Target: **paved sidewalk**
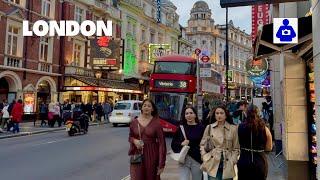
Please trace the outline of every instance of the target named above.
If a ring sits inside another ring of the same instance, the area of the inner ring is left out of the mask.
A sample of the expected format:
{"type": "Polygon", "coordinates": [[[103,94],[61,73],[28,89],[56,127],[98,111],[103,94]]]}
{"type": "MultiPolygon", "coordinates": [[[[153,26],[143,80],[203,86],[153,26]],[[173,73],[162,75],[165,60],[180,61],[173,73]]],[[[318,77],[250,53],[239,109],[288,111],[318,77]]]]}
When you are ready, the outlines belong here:
{"type": "MultiPolygon", "coordinates": [[[[60,126],[62,127],[57,127],[57,124],[54,128],[50,128],[47,126],[41,127],[39,122],[36,123],[36,126],[34,126],[33,122],[22,122],[24,123],[20,123],[20,133],[15,133],[15,134],[11,132],[6,132],[0,133],[0,139],[10,138],[22,136],[26,136],[30,135],[43,133],[50,132],[58,131],[66,129],[64,125],[60,126]]],[[[94,122],[89,122],[89,126],[97,126],[95,125],[105,124],[105,122],[98,122],[100,123],[94,122]]]]}
{"type": "MultiPolygon", "coordinates": [[[[268,175],[268,180],[286,180],[287,174],[286,175],[287,169],[284,157],[281,155],[276,158],[274,152],[272,152],[267,155],[267,156],[269,168],[268,175]]],[[[179,174],[178,163],[170,158],[171,157],[167,156],[167,160],[166,165],[164,172],[161,176],[161,179],[164,180],[179,180],[179,174]]],[[[237,180],[237,178],[234,178],[234,180],[237,180]]]]}

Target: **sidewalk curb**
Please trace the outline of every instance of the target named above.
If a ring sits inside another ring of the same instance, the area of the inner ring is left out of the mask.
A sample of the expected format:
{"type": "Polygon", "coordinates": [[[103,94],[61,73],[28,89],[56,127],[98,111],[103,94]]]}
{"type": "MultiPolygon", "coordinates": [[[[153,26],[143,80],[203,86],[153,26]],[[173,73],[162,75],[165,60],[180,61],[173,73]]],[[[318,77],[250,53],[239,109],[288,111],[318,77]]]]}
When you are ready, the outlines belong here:
{"type": "MultiPolygon", "coordinates": [[[[59,127],[61,128],[56,128],[52,129],[42,130],[31,132],[23,132],[15,134],[6,135],[4,136],[0,136],[0,139],[4,139],[17,137],[28,136],[38,134],[49,132],[53,132],[58,131],[65,130],[65,127],[59,127]]],[[[104,122],[102,123],[94,123],[88,125],[90,126],[95,126],[107,124],[108,123],[104,122]]]]}

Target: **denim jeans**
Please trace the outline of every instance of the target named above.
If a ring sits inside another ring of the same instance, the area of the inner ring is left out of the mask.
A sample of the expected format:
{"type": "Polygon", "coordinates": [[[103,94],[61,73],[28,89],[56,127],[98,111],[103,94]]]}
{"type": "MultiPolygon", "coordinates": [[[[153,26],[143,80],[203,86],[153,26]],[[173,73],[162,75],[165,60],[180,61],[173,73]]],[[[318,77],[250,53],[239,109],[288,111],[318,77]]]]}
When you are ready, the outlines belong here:
{"type": "Polygon", "coordinates": [[[104,121],[107,123],[109,123],[109,114],[105,113],[107,114],[104,114],[104,121]]]}
{"type": "Polygon", "coordinates": [[[190,175],[191,173],[192,180],[202,180],[202,174],[203,174],[201,170],[200,169],[200,164],[192,158],[191,157],[187,155],[185,161],[185,163],[179,165],[180,175],[180,180],[190,180],[190,175]]]}
{"type": "Polygon", "coordinates": [[[13,133],[17,132],[18,134],[20,132],[19,125],[19,123],[14,123],[13,126],[13,133]]]}

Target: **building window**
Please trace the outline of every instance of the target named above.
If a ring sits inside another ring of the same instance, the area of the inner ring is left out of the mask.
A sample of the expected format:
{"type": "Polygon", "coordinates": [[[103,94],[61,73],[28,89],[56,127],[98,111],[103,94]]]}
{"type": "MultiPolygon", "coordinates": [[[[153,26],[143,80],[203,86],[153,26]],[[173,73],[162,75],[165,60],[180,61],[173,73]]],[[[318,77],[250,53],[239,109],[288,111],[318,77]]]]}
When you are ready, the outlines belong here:
{"type": "Polygon", "coordinates": [[[155,43],[155,34],[151,33],[150,34],[150,41],[151,43],[155,43]]]}
{"type": "Polygon", "coordinates": [[[74,66],[80,66],[81,58],[81,51],[82,47],[81,44],[75,43],[74,42],[73,57],[73,62],[74,66]]]}
{"type": "Polygon", "coordinates": [[[132,34],[134,37],[135,39],[136,37],[136,25],[134,23],[132,26],[132,34]]]}
{"type": "Polygon", "coordinates": [[[40,55],[39,59],[43,61],[47,61],[46,62],[48,61],[48,56],[49,42],[49,38],[47,37],[40,37],[40,55]]]}
{"type": "Polygon", "coordinates": [[[42,0],[42,4],[41,15],[49,17],[50,15],[50,10],[51,4],[50,0],[42,0]]]}
{"type": "Polygon", "coordinates": [[[131,26],[132,28],[131,23],[132,22],[128,22],[127,27],[127,32],[131,32],[131,26]]]}
{"type": "Polygon", "coordinates": [[[195,46],[197,44],[196,40],[193,40],[192,42],[195,46]]]}
{"type": "Polygon", "coordinates": [[[192,30],[192,32],[197,32],[197,27],[193,27],[192,30]]]}
{"type": "Polygon", "coordinates": [[[206,43],[205,39],[204,41],[203,39],[202,44],[205,45],[206,43]]]}
{"type": "Polygon", "coordinates": [[[205,14],[201,14],[201,18],[204,19],[205,19],[205,14]]]}
{"type": "Polygon", "coordinates": [[[141,41],[144,42],[145,40],[145,34],[146,32],[143,28],[141,31],[141,41]]]}
{"type": "Polygon", "coordinates": [[[15,27],[10,25],[8,30],[7,49],[7,53],[8,55],[12,55],[17,56],[18,54],[18,42],[19,32],[19,28],[15,27]]]}
{"type": "Polygon", "coordinates": [[[84,9],[79,8],[81,7],[76,7],[75,12],[75,20],[80,23],[83,21],[84,21],[85,17],[84,19],[84,9]]]}
{"type": "Polygon", "coordinates": [[[145,55],[145,50],[141,50],[140,53],[140,59],[141,61],[145,61],[146,60],[145,55]]]}

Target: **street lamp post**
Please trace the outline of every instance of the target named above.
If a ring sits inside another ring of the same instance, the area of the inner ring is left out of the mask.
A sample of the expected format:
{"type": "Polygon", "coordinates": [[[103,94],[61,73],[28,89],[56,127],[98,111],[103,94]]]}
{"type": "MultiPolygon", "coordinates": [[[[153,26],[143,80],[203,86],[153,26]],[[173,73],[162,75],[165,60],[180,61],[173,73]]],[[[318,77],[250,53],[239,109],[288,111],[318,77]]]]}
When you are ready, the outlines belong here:
{"type": "Polygon", "coordinates": [[[226,75],[225,75],[226,77],[226,101],[229,102],[229,83],[228,79],[229,63],[229,49],[228,34],[228,6],[226,9],[226,42],[225,57],[226,73],[225,71],[226,75]]]}
{"type": "MultiPolygon", "coordinates": [[[[102,72],[100,71],[96,71],[95,76],[96,77],[98,81],[97,86],[98,84],[98,89],[100,86],[100,79],[102,76],[102,72]]],[[[99,90],[97,90],[97,101],[99,104],[99,90]]]]}

